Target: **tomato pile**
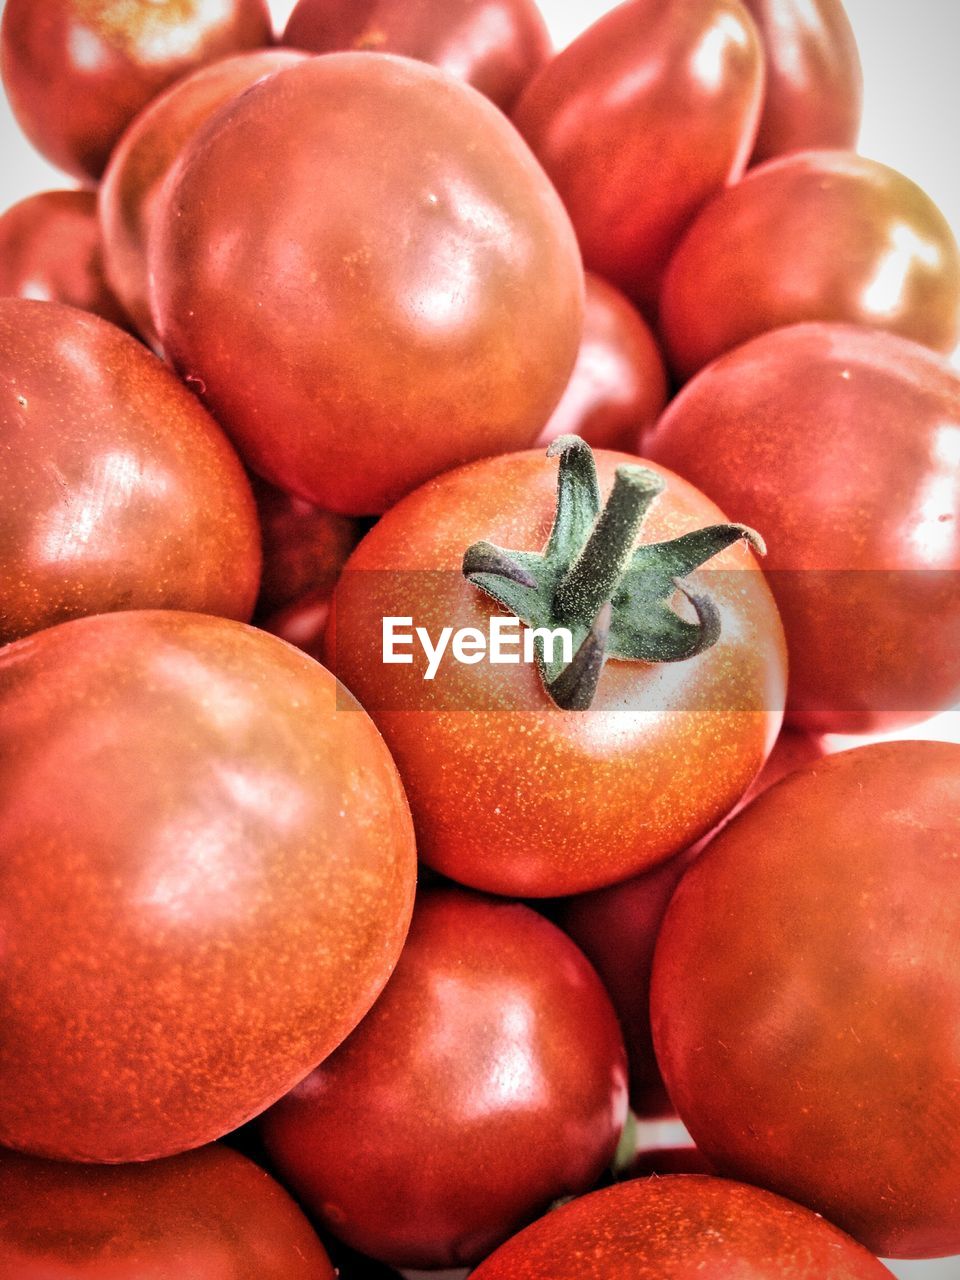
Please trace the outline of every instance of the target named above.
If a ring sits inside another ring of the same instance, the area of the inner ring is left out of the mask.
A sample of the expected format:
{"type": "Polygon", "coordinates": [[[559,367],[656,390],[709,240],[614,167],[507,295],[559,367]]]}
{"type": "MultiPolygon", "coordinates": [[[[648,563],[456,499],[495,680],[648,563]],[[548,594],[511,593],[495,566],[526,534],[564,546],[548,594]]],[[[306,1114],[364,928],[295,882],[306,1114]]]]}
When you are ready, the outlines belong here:
{"type": "Polygon", "coordinates": [[[31,196],[0,218],[0,1280],[353,1280],[462,1267],[481,1280],[864,1280],[891,1274],[879,1259],[960,1255],[960,744],[908,739],[911,727],[960,701],[960,379],[946,358],[960,339],[960,248],[933,201],[904,175],[856,154],[862,87],[857,48],[840,0],[626,0],[556,53],[534,0],[299,0],[280,35],[264,0],[6,0],[0,37],[3,84],[20,126],[41,153],[85,186],[31,196]],[[681,1156],[646,1145],[644,1121],[679,1117],[696,1146],[681,1156]],[[900,734],[839,752],[830,734],[900,734]]]}

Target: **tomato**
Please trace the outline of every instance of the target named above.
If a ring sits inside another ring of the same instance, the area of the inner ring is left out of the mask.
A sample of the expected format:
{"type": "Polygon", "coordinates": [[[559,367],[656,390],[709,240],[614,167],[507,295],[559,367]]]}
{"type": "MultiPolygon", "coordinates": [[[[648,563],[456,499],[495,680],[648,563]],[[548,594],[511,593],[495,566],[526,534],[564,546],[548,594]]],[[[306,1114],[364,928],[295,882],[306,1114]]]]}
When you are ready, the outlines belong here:
{"type": "Polygon", "coordinates": [[[762,34],[766,65],[766,87],[762,114],[753,159],[754,163],[790,151],[817,147],[854,148],[858,138],[862,105],[862,72],[855,38],[841,0],[744,0],[762,34]]]}
{"type": "Polygon", "coordinates": [[[103,230],[105,265],[110,283],[125,305],[138,330],[153,346],[158,344],[150,308],[147,249],[150,228],[157,208],[162,184],[183,147],[217,108],[257,81],[300,60],[293,51],[270,49],[241,54],[217,61],[180,80],[156,98],[130,123],[112,152],[99,192],[100,217],[103,230]]]}
{"type": "Polygon", "coordinates": [[[149,607],[190,609],[248,619],[257,596],[261,561],[259,528],[249,484],[234,452],[213,420],[163,365],[130,336],[97,317],[54,303],[0,298],[0,378],[4,448],[0,479],[0,643],[82,614],[149,607]]]}
{"type": "Polygon", "coordinates": [[[211,1146],[163,1161],[114,1167],[82,1167],[39,1160],[9,1152],[0,1153],[0,1274],[19,1280],[57,1280],[82,1276],[84,1280],[170,1280],[173,1276],[234,1280],[334,1280],[335,1272],[312,1228],[289,1196],[263,1171],[227,1147],[211,1146]]]}
{"type": "Polygon", "coordinates": [[[0,215],[0,295],[60,302],[93,312],[123,327],[129,323],[121,305],[108,286],[105,277],[95,194],[88,191],[44,191],[20,201],[0,215]]]}
{"type": "Polygon", "coordinates": [[[343,514],[374,514],[435,473],[475,457],[530,445],[559,399],[574,363],[581,330],[583,277],[573,231],[549,182],[503,115],[477,92],[425,64],[387,55],[340,53],[311,58],[259,84],[219,111],[182,155],[151,245],[155,311],[163,346],[232,434],[250,467],[279,487],[343,514]]]}
{"type": "Polygon", "coordinates": [[[848,152],[798,152],[752,170],[741,183],[721,194],[702,210],[671,259],[661,298],[660,324],[674,371],[686,378],[720,354],[763,332],[803,321],[838,321],[880,328],[949,353],[960,339],[960,250],[944,215],[919,187],[892,169],[848,152]]]}
{"type": "Polygon", "coordinates": [[[534,0],[409,0],[299,0],[292,12],[281,42],[292,47],[320,53],[352,49],[398,54],[426,61],[474,86],[506,112],[510,110],[528,79],[548,59],[551,49],[550,35],[534,0]]]}
{"type": "Polygon", "coordinates": [[[653,458],[677,471],[764,534],[769,549],[765,567],[785,625],[790,653],[789,718],[815,731],[865,731],[923,719],[960,699],[960,483],[960,380],[946,362],[924,348],[888,334],[848,326],[804,325],[767,333],[714,362],[675,399],[644,446],[653,458]]]}
{"type": "MultiPolygon", "coordinates": [[[[448,660],[433,680],[424,680],[424,662],[401,665],[383,663],[383,618],[406,616],[436,639],[444,627],[488,630],[503,610],[461,573],[465,552],[477,539],[532,553],[545,545],[557,504],[558,470],[537,451],[486,460],[435,479],[388,512],[357,547],[339,580],[327,640],[329,662],[374,717],[392,750],[410,796],[422,860],[445,875],[476,888],[517,896],[557,896],[599,887],[650,868],[697,839],[731,808],[763,763],[779,727],[784,675],[781,627],[763,578],[747,548],[730,546],[690,579],[713,592],[721,620],[719,641],[698,656],[666,663],[610,659],[603,668],[590,710],[563,710],[546,691],[539,670],[529,663],[467,665],[448,660]]],[[[645,515],[643,544],[701,529],[723,516],[702,494],[661,469],[652,478],[667,487],[645,515]]],[[[570,436],[561,443],[561,512],[586,534],[597,515],[566,503],[572,490],[584,497],[592,482],[588,448],[570,436]]],[[[637,458],[605,451],[597,456],[601,492],[623,495],[624,481],[613,484],[619,467],[636,476],[637,458]]],[[[672,616],[655,609],[635,619],[637,632],[672,616]]],[[[636,524],[624,523],[627,557],[634,543],[636,524]]],[[[726,544],[744,532],[733,528],[726,544]]]]}
{"type": "MultiPolygon", "coordinates": [[[[657,934],[674,890],[686,870],[709,842],[711,835],[655,869],[623,883],[560,901],[556,919],[596,968],[612,998],[624,1032],[630,1069],[631,1106],[639,1114],[666,1114],[672,1110],[665,1093],[654,1054],[649,1014],[650,980],[657,934]]],[[[782,731],[763,769],[731,811],[735,813],[781,777],[824,753],[822,741],[807,734],[782,731]]]]}
{"type": "Polygon", "coordinates": [[[273,1166],[310,1214],[353,1247],[395,1266],[436,1268],[471,1265],[560,1197],[583,1192],[593,1185],[614,1156],[627,1111],[626,1062],[622,1038],[609,998],[581,952],[553,925],[521,904],[485,900],[456,889],[439,889],[419,896],[407,942],[391,981],[372,1011],[337,1052],[258,1122],[273,1166]]]}
{"type": "Polygon", "coordinates": [[[370,721],[324,669],[287,645],[248,626],[199,615],[157,611],[86,617],[0,649],[0,934],[4,939],[3,1047],[0,1051],[0,1143],[53,1158],[112,1162],[153,1158],[202,1144],[238,1126],[288,1091],[350,1032],[382,989],[399,953],[412,905],[416,864],[409,815],[394,765],[370,721]]]}
{"type": "Polygon", "coordinates": [[[725,1173],[757,1182],[815,1209],[886,1256],[937,1256],[960,1252],[960,1154],[953,1139],[960,1126],[960,973],[956,940],[960,929],[960,745],[934,742],[892,742],[839,753],[789,776],[753,803],[722,832],[684,878],[668,910],[656,951],[651,1002],[656,1051],[671,1097],[700,1149],[725,1173]]]}
{"type": "Polygon", "coordinates": [[[224,0],[212,5],[205,0],[127,0],[122,4],[107,0],[6,0],[0,37],[0,67],[8,98],[20,126],[37,149],[54,164],[79,178],[98,179],[120,134],[139,111],[166,86],[197,67],[235,52],[272,43],[272,30],[267,0],[224,0]]]}
{"type": "Polygon", "coordinates": [[[807,1211],[765,1191],[716,1178],[691,1175],[636,1180],[592,1193],[547,1215],[508,1242],[472,1274],[471,1280],[629,1280],[800,1280],[878,1280],[891,1275],[883,1265],[836,1228],[807,1211]]]}
{"type": "Polygon", "coordinates": [[[637,438],[638,428],[653,425],[668,399],[667,375],[657,342],[645,321],[622,293],[597,276],[586,274],[584,330],[577,361],[566,390],[536,443],[546,445],[562,434],[579,434],[594,447],[631,450],[637,438]]]}
{"type": "Polygon", "coordinates": [[[763,56],[757,31],[740,0],[629,0],[601,18],[534,77],[520,98],[513,118],[561,194],[575,226],[587,267],[619,286],[651,311],[667,259],[683,230],[704,202],[743,172],[754,142],[763,88],[763,56]]]}
{"type": "Polygon", "coordinates": [[[284,493],[256,480],[254,486],[263,538],[264,561],[258,608],[260,613],[270,613],[298,601],[310,591],[328,597],[350,553],[359,540],[363,527],[360,522],[324,511],[302,500],[284,493]]]}

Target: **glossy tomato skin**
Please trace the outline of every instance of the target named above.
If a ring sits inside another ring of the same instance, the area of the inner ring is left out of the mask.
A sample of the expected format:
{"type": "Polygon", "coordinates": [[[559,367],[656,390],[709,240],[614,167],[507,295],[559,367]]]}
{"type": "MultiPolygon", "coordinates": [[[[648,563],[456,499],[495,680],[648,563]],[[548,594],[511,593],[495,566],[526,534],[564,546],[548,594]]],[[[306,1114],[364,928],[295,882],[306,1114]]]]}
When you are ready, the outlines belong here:
{"type": "Polygon", "coordinates": [[[575,360],[582,324],[582,269],[572,227],[546,177],[504,116],[475,90],[423,63],[386,55],[343,53],[312,58],[261,83],[220,111],[181,156],[151,248],[155,314],[164,348],[228,428],[251,468],[282,488],[342,514],[376,514],[431,475],[473,458],[530,445],[559,399],[575,360]],[[261,159],[254,174],[246,164],[252,149],[261,159]]]}
{"type": "Polygon", "coordinates": [[[89,191],[59,190],[38,193],[18,202],[0,215],[0,295],[59,302],[93,312],[121,327],[129,323],[124,310],[106,282],[95,194],[89,191]]]}
{"type": "Polygon", "coordinates": [[[357,50],[397,54],[426,61],[474,86],[504,111],[509,112],[529,78],[547,61],[552,47],[546,24],[534,0],[412,0],[300,0],[292,12],[282,39],[283,44],[316,53],[357,50]]]}
{"type": "Polygon", "coordinates": [[[341,1049],[259,1121],[269,1155],[281,1179],[324,1227],[363,1252],[397,1266],[436,1268],[474,1264],[556,1199],[589,1190],[613,1158],[627,1113],[626,1062],[622,1038],[609,998],[583,955],[557,928],[523,905],[483,899],[458,889],[438,889],[420,896],[398,969],[374,1009],[341,1049]]]}
{"type": "Polygon", "coordinates": [[[836,754],[783,780],[732,821],[683,879],[664,921],[655,958],[651,1009],[657,1053],[674,1104],[701,1149],[723,1172],[759,1183],[812,1207],[885,1256],[942,1256],[960,1251],[960,1160],[952,1137],[960,1123],[960,1049],[955,1032],[960,1011],[957,955],[960,818],[960,745],[903,740],[836,754]]]}
{"type": "Polygon", "coordinates": [[[705,1176],[670,1176],[626,1182],[591,1194],[555,1210],[509,1241],[472,1274],[472,1280],[603,1280],[697,1280],[708,1275],[713,1280],[842,1280],[889,1280],[890,1272],[858,1244],[810,1212],[757,1188],[705,1176]]]}
{"type": "Polygon", "coordinates": [[[346,1036],[378,995],[399,953],[412,905],[415,863],[409,815],[395,768],[373,726],[324,669],[291,647],[248,626],[200,615],[153,611],[81,618],[0,650],[0,703],[3,825],[0,834],[0,923],[5,941],[4,1047],[0,1059],[0,1140],[5,1146],[53,1158],[111,1163],[154,1158],[200,1145],[238,1126],[284,1094],[346,1036]]]}
{"type": "MultiPolygon", "coordinates": [[[[497,607],[461,576],[465,548],[483,538],[503,547],[540,551],[549,533],[556,503],[557,464],[538,450],[483,461],[435,479],[388,512],[359,544],[338,582],[326,639],[328,662],[375,718],[393,752],[410,797],[422,861],[462,884],[509,896],[561,896],[616,882],[664,861],[710,829],[743,793],[769,753],[780,725],[784,672],[781,628],[769,592],[751,554],[740,543],[714,559],[699,579],[715,595],[725,621],[719,643],[696,660],[656,667],[610,660],[604,671],[595,702],[588,712],[562,711],[550,701],[534,665],[462,665],[449,661],[434,681],[424,681],[424,664],[385,665],[382,660],[382,618],[410,616],[435,639],[443,627],[488,629],[497,607]]],[[[655,541],[721,521],[722,514],[699,492],[665,472],[668,485],[644,523],[643,540],[655,541]]],[[[601,490],[609,493],[617,465],[638,461],[627,454],[596,453],[601,490]]]]}
{"type": "Polygon", "coordinates": [[[563,396],[536,442],[544,446],[560,435],[577,434],[594,447],[629,451],[636,444],[638,428],[653,424],[668,400],[667,374],[657,341],[645,320],[621,292],[599,277],[587,272],[583,334],[575,368],[563,396]]]}
{"type": "Polygon", "coordinates": [[[113,1167],[94,1167],[50,1162],[8,1152],[0,1153],[0,1274],[21,1280],[51,1280],[55,1277],[81,1276],[86,1280],[171,1280],[172,1276],[215,1277],[219,1280],[334,1280],[335,1272],[318,1238],[291,1198],[262,1170],[236,1152],[216,1144],[163,1161],[113,1167]]]}
{"type": "Polygon", "coordinates": [[[291,50],[263,49],[219,60],[177,81],[139,113],[122,135],[112,153],[99,190],[99,208],[103,235],[106,272],[113,288],[124,303],[139,333],[154,346],[159,345],[150,310],[147,245],[162,186],[180,151],[218,107],[266,76],[295,64],[301,58],[291,50]]]}
{"type": "Polygon", "coordinates": [[[628,0],[599,20],[557,56],[529,83],[514,112],[515,122],[560,192],[575,226],[587,268],[612,281],[652,312],[668,257],[687,224],[706,201],[743,172],[755,138],[763,84],[762,50],[753,21],[739,0],[628,0]]]}
{"type": "Polygon", "coordinates": [[[892,169],[847,151],[796,152],[753,170],[737,185],[718,196],[702,210],[671,258],[661,298],[660,324],[674,371],[684,379],[726,351],[765,331],[806,321],[837,321],[884,329],[943,352],[951,352],[960,336],[960,249],[944,216],[920,187],[892,169]]]}
{"type": "Polygon", "coordinates": [[[54,303],[0,298],[0,372],[4,449],[0,480],[0,643],[74,617],[131,608],[181,608],[246,619],[252,614],[260,577],[260,536],[254,501],[240,462],[216,423],[176,377],[137,341],[100,318],[54,303]]]}
{"type": "Polygon", "coordinates": [[[17,120],[34,146],[56,166],[81,179],[98,179],[120,134],[139,111],[168,84],[204,64],[236,52],[272,43],[271,20],[266,0],[228,0],[211,6],[203,0],[131,0],[121,5],[103,0],[6,0],[0,37],[0,63],[4,86],[17,120]]]}
{"type": "Polygon", "coordinates": [[[857,142],[862,111],[863,79],[855,37],[841,0],[743,0],[760,29],[766,61],[766,86],[762,113],[753,158],[753,164],[793,150],[828,147],[853,148],[857,142]]]}
{"type": "Polygon", "coordinates": [[[768,552],[764,567],[782,615],[790,652],[788,719],[817,732],[862,732],[917,722],[960,698],[960,487],[957,480],[957,436],[960,431],[960,380],[942,357],[895,336],[848,326],[810,324],[767,333],[724,356],[700,373],[675,399],[643,446],[656,460],[678,471],[765,534],[768,552]]]}

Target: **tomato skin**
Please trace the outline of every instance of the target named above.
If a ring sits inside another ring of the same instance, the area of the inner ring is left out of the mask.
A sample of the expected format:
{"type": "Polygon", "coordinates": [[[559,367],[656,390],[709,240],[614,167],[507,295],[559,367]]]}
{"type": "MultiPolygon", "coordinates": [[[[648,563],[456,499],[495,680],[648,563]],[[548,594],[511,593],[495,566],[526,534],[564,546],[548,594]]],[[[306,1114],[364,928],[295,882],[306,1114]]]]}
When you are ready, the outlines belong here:
{"type": "Polygon", "coordinates": [[[264,49],[219,60],[179,80],[145,107],[123,133],[111,155],[98,194],[107,275],[114,290],[123,301],[139,333],[155,347],[159,345],[150,309],[147,249],[151,226],[159,204],[162,185],[181,150],[218,107],[267,75],[293,65],[301,59],[292,50],[264,49]]]}
{"type": "Polygon", "coordinates": [[[655,959],[651,1006],[657,1055],[674,1104],[700,1148],[724,1173],[752,1180],[810,1206],[885,1256],[942,1256],[960,1251],[960,1157],[951,1138],[960,1123],[960,1051],[955,1032],[960,1012],[956,941],[960,922],[957,851],[960,834],[960,748],[956,744],[901,741],[836,754],[785,779],[735,818],[683,879],[663,923],[655,959]]]}
{"type": "Polygon", "coordinates": [[[598,1191],[555,1210],[512,1239],[472,1273],[471,1280],[593,1280],[699,1280],[707,1275],[712,1280],[869,1280],[890,1279],[887,1268],[833,1226],[805,1210],[763,1190],[711,1177],[691,1175],[634,1180],[598,1191]]]}
{"type": "Polygon", "coordinates": [[[328,597],[350,553],[360,538],[363,525],[359,522],[324,511],[301,499],[286,494],[256,479],[254,488],[263,540],[264,565],[258,602],[258,612],[271,613],[294,603],[310,592],[328,597]]]}
{"type": "Polygon", "coordinates": [[[487,900],[456,889],[438,889],[419,896],[408,939],[394,975],[374,1009],[339,1051],[258,1121],[272,1165],[301,1202],[328,1230],[363,1252],[396,1266],[439,1268],[474,1264],[557,1198],[589,1190],[613,1158],[627,1113],[626,1062],[622,1038],[608,995],[583,955],[558,929],[524,905],[487,900]]]}
{"type": "Polygon", "coordinates": [[[32,195],[7,209],[0,217],[0,295],[59,302],[92,312],[124,328],[128,322],[125,311],[106,283],[95,193],[89,191],[57,190],[32,195]]]}
{"type": "Polygon", "coordinates": [[[960,380],[943,358],[894,335],[847,326],[811,324],[766,333],[708,365],[675,399],[642,447],[657,461],[676,470],[765,535],[768,551],[765,569],[782,616],[790,650],[789,721],[816,732],[864,732],[916,722],[958,701],[960,680],[956,657],[960,641],[960,502],[955,444],[960,425],[960,380]]]}
{"type": "Polygon", "coordinates": [[[646,322],[621,292],[594,274],[586,274],[584,329],[577,361],[565,392],[536,443],[545,446],[562,434],[577,434],[595,447],[629,451],[636,442],[638,429],[653,425],[668,400],[667,374],[657,341],[646,322]]]}
{"type": "Polygon", "coordinates": [[[182,608],[245,619],[252,613],[259,582],[261,558],[259,528],[250,487],[237,457],[217,425],[171,373],[135,340],[100,318],[53,302],[0,299],[0,381],[3,385],[4,464],[0,471],[0,644],[73,617],[130,608],[182,608]]]}
{"type": "Polygon", "coordinates": [[[527,86],[514,113],[515,122],[561,194],[575,226],[587,268],[611,281],[652,311],[667,260],[682,231],[704,202],[743,172],[754,141],[763,87],[762,49],[754,24],[739,0],[631,0],[608,13],[550,61],[527,86]]]}
{"type": "Polygon", "coordinates": [[[82,1275],[83,1280],[170,1280],[174,1275],[222,1280],[334,1280],[335,1273],[319,1240],[293,1201],[265,1172],[236,1152],[217,1144],[163,1161],[115,1167],[96,1167],[54,1163],[7,1152],[0,1153],[0,1274],[21,1280],[51,1280],[82,1275]]]}
{"type": "Polygon", "coordinates": [[[287,645],[248,626],[194,614],[147,612],[104,615],[63,624],[0,650],[0,801],[0,926],[5,942],[4,1046],[0,1055],[0,1143],[51,1158],[105,1162],[150,1159],[200,1145],[242,1124],[292,1087],[344,1038],[370,1006],[396,963],[412,907],[416,863],[409,814],[393,763],[369,720],[324,669],[287,645]]]}
{"type": "Polygon", "coordinates": [[[151,248],[155,315],[163,344],[177,367],[197,384],[253,469],[281,488],[342,514],[376,514],[431,475],[475,457],[528,446],[551,414],[573,367],[582,326],[583,273],[572,228],[550,184],[506,118],[476,91],[421,62],[386,55],[343,53],[312,58],[263,82],[221,110],[181,156],[151,248]],[[246,162],[252,149],[262,158],[254,175],[246,162]],[[231,296],[231,315],[223,317],[224,294],[231,296]]]}
{"type": "Polygon", "coordinates": [[[806,321],[843,322],[884,329],[948,354],[960,339],[960,250],[947,221],[930,198],[908,178],[885,166],[844,151],[796,152],[753,170],[737,185],[718,196],[700,212],[671,259],[661,296],[660,323],[674,372],[685,379],[718,356],[762,332],[806,321]]]}
{"type": "Polygon", "coordinates": [[[80,179],[99,179],[121,131],[155,95],[179,77],[204,64],[238,51],[272,43],[272,26],[266,0],[228,0],[213,7],[202,0],[173,0],[159,5],[152,0],[132,0],[122,5],[100,0],[6,0],[0,36],[0,64],[4,86],[17,120],[31,142],[53,164],[80,179]]]}
{"type": "MultiPolygon", "coordinates": [[[[328,663],[374,717],[396,760],[412,806],[422,861],[462,884],[511,896],[560,896],[614,883],[664,861],[710,829],[743,793],[769,753],[780,725],[784,672],[781,628],[768,591],[752,555],[739,543],[711,561],[700,580],[715,596],[725,619],[719,644],[695,660],[657,667],[611,660],[605,668],[594,704],[588,712],[563,712],[550,701],[534,665],[447,665],[433,682],[424,682],[421,667],[382,663],[382,617],[411,616],[435,637],[444,626],[486,629],[497,607],[461,576],[463,552],[479,538],[510,548],[541,550],[551,527],[556,501],[557,464],[533,451],[486,460],[434,479],[388,512],[357,547],[338,582],[325,644],[328,663]]],[[[701,494],[666,472],[669,488],[653,505],[643,529],[643,540],[655,541],[723,520],[722,514],[701,494]]],[[[601,490],[608,494],[617,465],[638,461],[627,454],[596,453],[601,490]]]]}
{"type": "Polygon", "coordinates": [[[825,147],[854,148],[858,139],[862,109],[863,79],[855,37],[841,0],[743,0],[761,30],[766,63],[766,85],[763,109],[752,164],[790,151],[825,147]]]}
{"type": "Polygon", "coordinates": [[[299,0],[290,16],[281,43],[316,54],[351,49],[397,54],[423,60],[469,83],[508,113],[523,87],[550,55],[552,42],[535,0],[406,0],[299,0]]]}

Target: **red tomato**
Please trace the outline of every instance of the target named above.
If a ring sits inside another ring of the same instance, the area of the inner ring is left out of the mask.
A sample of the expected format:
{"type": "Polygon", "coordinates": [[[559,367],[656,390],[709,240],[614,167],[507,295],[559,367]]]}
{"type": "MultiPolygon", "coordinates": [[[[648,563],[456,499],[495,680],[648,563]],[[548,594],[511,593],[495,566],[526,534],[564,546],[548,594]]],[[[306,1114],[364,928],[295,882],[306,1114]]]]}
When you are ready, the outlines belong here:
{"type": "Polygon", "coordinates": [[[784,621],[790,652],[789,717],[817,731],[856,732],[920,720],[960,699],[960,380],[946,362],[924,348],[889,334],[847,326],[804,324],[763,335],[711,364],[675,399],[644,446],[660,463],[670,466],[763,533],[769,550],[765,568],[784,621]]]}
{"type": "Polygon", "coordinates": [[[263,82],[220,110],[181,156],[152,245],[156,318],[164,348],[229,429],[250,467],[278,486],[345,515],[377,513],[431,475],[478,456],[526,446],[533,441],[560,397],[574,363],[582,325],[582,272],[572,227],[548,181],[507,119],[479,93],[425,64],[386,55],[340,53],[310,59],[263,82]]]}
{"type": "Polygon", "coordinates": [[[229,1147],[211,1146],[167,1160],[116,1167],[94,1167],[52,1163],[6,1152],[0,1153],[0,1274],[13,1280],[127,1280],[171,1280],[176,1276],[202,1280],[334,1280],[335,1273],[319,1240],[294,1202],[266,1173],[229,1147]]]}
{"type": "Polygon", "coordinates": [[[260,481],[255,481],[254,488],[262,531],[264,560],[258,608],[260,613],[270,613],[297,602],[309,592],[328,597],[346,561],[360,537],[363,526],[360,522],[324,511],[301,499],[287,495],[260,481]]]}
{"type": "Polygon", "coordinates": [[[212,5],[205,0],[124,0],[6,0],[0,37],[0,61],[4,85],[16,118],[33,145],[54,164],[79,178],[100,178],[116,140],[135,115],[163,88],[191,70],[234,52],[269,44],[273,36],[267,0],[224,0],[212,5]]]}
{"type": "Polygon", "coordinates": [[[623,1280],[806,1280],[890,1280],[887,1268],[833,1226],[805,1210],[757,1188],[704,1176],[672,1176],[624,1182],[581,1198],[547,1215],[505,1244],[472,1274],[471,1280],[623,1280]]]}
{"type": "Polygon", "coordinates": [[[741,183],[721,194],[702,210],[671,259],[661,298],[660,325],[674,371],[686,378],[720,354],[763,332],[807,320],[848,322],[887,330],[948,353],[960,338],[960,250],[945,217],[920,187],[890,168],[847,152],[794,153],[751,171],[741,183]]]}
{"type": "Polygon", "coordinates": [[[97,197],[92,191],[45,191],[20,201],[0,215],[0,294],[30,299],[62,302],[95,313],[121,327],[129,322],[122,307],[106,283],[99,226],[97,219],[97,197]]]}
{"type": "MultiPolygon", "coordinates": [[[[548,695],[536,666],[446,663],[432,681],[424,681],[424,664],[386,665],[383,661],[383,618],[406,616],[436,639],[444,627],[490,630],[491,618],[505,612],[461,574],[464,552],[479,539],[533,553],[545,545],[556,509],[557,468],[538,451],[486,460],[437,478],[389,511],[357,547],[337,585],[327,650],[342,679],[373,715],[391,748],[410,796],[422,859],[442,873],[473,887],[519,897],[570,894],[621,880],[664,861],[710,829],[741,795],[766,758],[779,727],[784,671],[780,625],[767,588],[749,550],[734,545],[709,562],[711,571],[693,576],[714,595],[722,618],[719,642],[700,656],[666,664],[611,660],[605,666],[590,710],[562,710],[548,695]]],[[[640,541],[644,544],[701,529],[724,517],[701,493],[661,469],[666,489],[649,510],[640,541]]],[[[601,492],[610,494],[618,466],[638,464],[635,457],[605,451],[597,456],[601,492]]]]}
{"type": "Polygon", "coordinates": [[[293,47],[319,53],[350,49],[399,54],[428,62],[474,86],[505,111],[509,111],[532,74],[548,59],[551,49],[550,35],[534,0],[299,0],[290,16],[282,42],[293,47]]]}
{"type": "Polygon", "coordinates": [[[574,371],[561,400],[536,442],[545,446],[560,435],[578,434],[594,447],[630,450],[636,442],[638,428],[653,424],[668,400],[667,376],[660,350],[650,328],[632,305],[618,290],[593,274],[586,275],[584,331],[574,371]]]}
{"type": "Polygon", "coordinates": [[[627,1113],[626,1063],[622,1037],[608,996],[582,954],[558,929],[524,905],[484,900],[451,888],[420,896],[401,959],[381,999],[343,1047],[258,1122],[273,1166],[312,1215],[349,1245],[395,1266],[436,1268],[474,1264],[556,1199],[588,1190],[612,1161],[627,1113]]]}
{"type": "Polygon", "coordinates": [[[762,114],[753,159],[754,163],[789,151],[818,147],[852,148],[857,144],[862,106],[862,74],[856,41],[841,0],[743,0],[760,28],[766,60],[766,87],[762,114]]]}
{"type": "Polygon", "coordinates": [[[666,262],[681,233],[703,203],[744,171],[755,137],[763,86],[763,54],[754,24],[739,0],[629,0],[601,18],[534,77],[522,95],[513,118],[563,197],[578,234],[586,266],[615,283],[652,310],[666,262]]]}
{"type": "Polygon", "coordinates": [[[889,1256],[937,1256],[960,1252],[960,1154],[953,1139],[960,1126],[960,973],[957,941],[960,929],[960,745],[934,742],[893,742],[840,753],[789,776],[740,814],[713,842],[680,884],[663,924],[655,958],[651,1005],[657,1055],[672,1099],[701,1150],[725,1173],[758,1183],[818,1210],[876,1251],[889,1256]]]}
{"type": "Polygon", "coordinates": [[[240,1125],[289,1090],[350,1032],[382,989],[399,953],[412,905],[416,864],[409,815],[394,765],[371,722],[323,668],[270,636],[236,623],[193,614],[149,612],[103,615],[55,627],[0,650],[0,932],[4,940],[3,1049],[0,1055],[0,1143],[54,1158],[108,1162],[147,1159],[194,1147],[240,1125]]]}
{"type": "Polygon", "coordinates": [[[182,608],[247,619],[253,610],[260,574],[260,537],[254,502],[240,463],[217,425],[167,368],[131,337],[97,317],[55,303],[0,299],[0,420],[4,441],[3,465],[0,469],[0,644],[75,616],[134,608],[182,608]]]}
{"type": "Polygon", "coordinates": [[[160,199],[162,185],[182,149],[204,123],[220,106],[264,77],[297,63],[301,57],[292,51],[270,49],[235,55],[204,67],[177,82],[149,104],[126,129],[112,153],[99,191],[100,217],[103,230],[105,265],[110,283],[123,302],[138,331],[154,346],[159,345],[150,310],[147,252],[150,230],[160,199]]]}

